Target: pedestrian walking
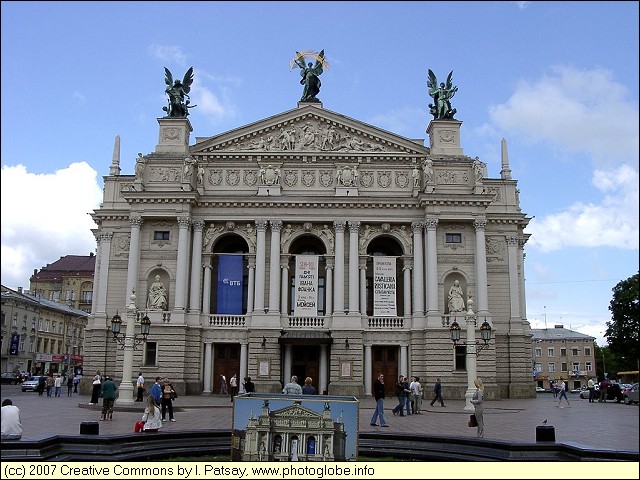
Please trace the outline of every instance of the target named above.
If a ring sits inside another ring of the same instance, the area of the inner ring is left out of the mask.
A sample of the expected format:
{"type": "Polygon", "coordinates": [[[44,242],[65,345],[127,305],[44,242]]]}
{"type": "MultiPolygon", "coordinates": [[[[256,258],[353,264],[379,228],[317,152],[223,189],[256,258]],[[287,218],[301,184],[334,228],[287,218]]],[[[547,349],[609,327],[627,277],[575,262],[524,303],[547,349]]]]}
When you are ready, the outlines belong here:
{"type": "Polygon", "coordinates": [[[562,408],[560,405],[563,398],[566,400],[569,409],[570,407],[571,409],[571,405],[567,397],[566,392],[566,384],[562,379],[559,384],[559,393],[558,402],[556,406],[562,408]]]}
{"type": "Polygon", "coordinates": [[[370,421],[370,426],[378,426],[377,421],[379,420],[381,427],[389,427],[385,420],[384,415],[384,403],[385,395],[384,376],[383,374],[379,374],[377,379],[374,383],[373,388],[374,397],[376,402],[376,406],[372,417],[370,421]]]}
{"type": "Polygon", "coordinates": [[[136,402],[142,402],[143,400],[143,396],[145,389],[144,385],[145,381],[144,377],[140,371],[136,384],[136,402]]]}
{"type": "Polygon", "coordinates": [[[155,382],[151,389],[150,394],[154,399],[157,405],[161,405],[162,393],[162,389],[161,378],[162,377],[158,376],[155,378],[155,382]]]}
{"type": "Polygon", "coordinates": [[[251,377],[247,376],[244,380],[244,389],[246,393],[251,393],[255,392],[255,384],[252,382],[251,377]]]}
{"type": "Polygon", "coordinates": [[[236,374],[233,374],[230,380],[231,394],[231,401],[233,401],[233,397],[237,396],[238,394],[238,383],[236,374]]]}
{"type": "Polygon", "coordinates": [[[589,399],[589,403],[595,403],[595,383],[592,377],[588,381],[589,399]]]}
{"type": "Polygon", "coordinates": [[[105,381],[101,383],[100,390],[103,401],[102,408],[102,413],[101,420],[107,420],[112,421],[113,407],[116,397],[116,390],[118,389],[117,385],[113,381],[110,376],[105,376],[105,381]]]}
{"type": "Polygon", "coordinates": [[[47,397],[51,397],[55,382],[55,381],[51,373],[50,372],[46,379],[46,385],[47,397]]]}
{"type": "Polygon", "coordinates": [[[54,381],[55,395],[55,397],[60,397],[61,393],[62,379],[60,374],[57,374],[54,381]]]}
{"type": "Polygon", "coordinates": [[[430,403],[430,406],[433,407],[435,402],[439,401],[441,405],[441,407],[445,407],[445,406],[442,395],[442,390],[441,379],[437,378],[433,388],[433,391],[434,397],[430,403]]]}
{"type": "Polygon", "coordinates": [[[78,393],[78,390],[77,390],[80,379],[80,375],[74,375],[73,378],[73,393],[78,393]]]}
{"type": "Polygon", "coordinates": [[[471,402],[474,406],[474,414],[476,418],[477,426],[477,437],[482,438],[484,434],[483,407],[484,397],[484,386],[482,381],[479,377],[474,380],[474,385],[476,386],[476,390],[472,397],[471,402]]]}
{"type": "Polygon", "coordinates": [[[74,376],[72,373],[69,373],[68,377],[67,375],[67,396],[70,397],[72,396],[74,381],[74,376]]]}
{"type": "Polygon", "coordinates": [[[177,394],[174,388],[167,377],[163,380],[162,393],[162,397],[161,401],[162,409],[162,421],[166,421],[166,412],[168,409],[169,415],[169,419],[171,422],[175,422],[173,406],[173,400],[177,398],[177,394]]]}
{"type": "Polygon", "coordinates": [[[405,399],[404,376],[400,374],[398,380],[395,385],[395,389],[396,397],[399,403],[394,407],[392,411],[393,415],[399,414],[399,416],[404,416],[404,406],[406,401],[405,399]]]}
{"type": "Polygon", "coordinates": [[[227,395],[229,394],[227,386],[227,383],[225,375],[220,375],[220,394],[223,395],[227,395]]]}
{"type": "Polygon", "coordinates": [[[420,377],[414,375],[414,381],[410,384],[410,388],[412,392],[414,401],[413,402],[413,414],[422,414],[421,409],[422,402],[423,398],[423,388],[420,382],[420,377]]]}
{"type": "Polygon", "coordinates": [[[92,387],[93,385],[91,398],[89,404],[91,405],[95,405],[98,403],[98,399],[101,391],[102,378],[99,369],[93,378],[92,387]]]}

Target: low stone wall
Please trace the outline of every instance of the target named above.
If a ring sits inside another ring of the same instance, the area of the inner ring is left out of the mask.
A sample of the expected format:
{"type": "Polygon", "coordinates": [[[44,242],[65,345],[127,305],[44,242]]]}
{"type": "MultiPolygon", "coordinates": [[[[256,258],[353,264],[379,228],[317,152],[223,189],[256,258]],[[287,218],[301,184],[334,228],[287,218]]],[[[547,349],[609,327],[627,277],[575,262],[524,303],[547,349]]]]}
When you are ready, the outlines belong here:
{"type": "MultiPolygon", "coordinates": [[[[230,456],[230,432],[226,430],[199,430],[176,432],[148,433],[109,436],[103,435],[50,436],[22,441],[2,441],[0,457],[2,462],[11,461],[31,462],[38,461],[133,461],[175,458],[194,458],[205,456],[230,456]]],[[[589,449],[578,445],[547,442],[514,444],[500,441],[451,437],[406,435],[375,433],[360,433],[357,455],[375,458],[393,458],[398,460],[433,461],[627,461],[639,462],[640,457],[637,452],[589,449]]]]}

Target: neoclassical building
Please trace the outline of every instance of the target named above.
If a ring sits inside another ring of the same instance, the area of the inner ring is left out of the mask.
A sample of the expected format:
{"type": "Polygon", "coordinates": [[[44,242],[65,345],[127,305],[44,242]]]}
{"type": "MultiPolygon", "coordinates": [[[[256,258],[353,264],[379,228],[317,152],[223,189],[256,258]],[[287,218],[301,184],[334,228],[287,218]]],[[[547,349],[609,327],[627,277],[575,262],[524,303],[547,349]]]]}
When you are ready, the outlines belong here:
{"type": "Polygon", "coordinates": [[[302,102],[292,109],[215,136],[191,139],[192,126],[188,118],[158,117],[159,140],[153,152],[138,157],[134,173],[121,175],[118,136],[109,172],[104,178],[104,201],[93,214],[97,244],[92,311],[86,333],[85,371],[104,371],[120,378],[124,352],[109,335],[110,320],[118,311],[125,323],[136,316],[124,315],[134,289],[137,312],[152,319],[149,340],[134,352],[133,374],[168,376],[181,394],[218,394],[221,375],[252,376],[258,392],[280,392],[293,373],[301,380],[311,376],[317,390],[332,395],[369,396],[378,373],[385,373],[390,394],[398,374],[419,375],[428,388],[440,376],[449,398],[462,397],[467,387],[465,343],[453,344],[448,327],[456,318],[465,340],[465,315],[471,305],[477,328],[486,320],[492,327],[490,346],[478,353],[477,372],[484,380],[489,398],[518,398],[535,396],[532,374],[531,330],[526,315],[523,247],[528,237],[523,231],[530,219],[520,209],[517,182],[512,179],[505,140],[502,144],[501,172],[490,178],[485,163],[464,154],[460,142],[461,120],[431,120],[426,131],[430,141],[409,139],[324,108],[322,103],[302,102]],[[449,292],[456,281],[461,294],[450,308],[449,292]],[[163,291],[148,296],[153,283],[163,291]]]}

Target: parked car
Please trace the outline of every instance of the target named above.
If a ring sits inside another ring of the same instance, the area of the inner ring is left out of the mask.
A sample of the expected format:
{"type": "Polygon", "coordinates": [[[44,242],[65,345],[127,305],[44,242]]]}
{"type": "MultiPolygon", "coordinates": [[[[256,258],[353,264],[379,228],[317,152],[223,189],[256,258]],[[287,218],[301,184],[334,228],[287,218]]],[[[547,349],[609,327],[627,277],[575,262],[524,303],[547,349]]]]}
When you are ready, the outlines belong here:
{"type": "Polygon", "coordinates": [[[627,405],[634,403],[639,404],[639,384],[635,382],[631,388],[623,393],[623,402],[627,405]]]}
{"type": "MultiPolygon", "coordinates": [[[[33,392],[37,391],[38,384],[39,384],[41,376],[31,376],[26,380],[22,382],[21,388],[22,392],[32,391],[33,392]]],[[[46,376],[43,377],[46,379],[46,376]]]]}
{"type": "MultiPolygon", "coordinates": [[[[588,399],[589,397],[589,389],[586,387],[582,387],[582,388],[579,393],[579,397],[582,399],[588,399]]],[[[599,392],[596,388],[596,392],[595,395],[597,399],[597,397],[599,392]]]]}
{"type": "Polygon", "coordinates": [[[536,387],[536,392],[539,393],[546,392],[546,391],[543,387],[537,386],[536,387]]]}
{"type": "Polygon", "coordinates": [[[13,385],[18,384],[20,379],[18,374],[11,372],[3,372],[1,375],[1,384],[9,384],[13,385]]]}

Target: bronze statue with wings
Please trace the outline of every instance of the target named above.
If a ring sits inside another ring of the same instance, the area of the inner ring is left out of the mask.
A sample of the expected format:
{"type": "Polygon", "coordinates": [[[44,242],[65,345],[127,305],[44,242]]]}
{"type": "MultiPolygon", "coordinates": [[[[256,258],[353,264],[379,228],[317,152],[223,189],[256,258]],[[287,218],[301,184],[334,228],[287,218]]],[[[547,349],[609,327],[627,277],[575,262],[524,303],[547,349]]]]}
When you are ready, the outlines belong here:
{"type": "Polygon", "coordinates": [[[433,98],[434,102],[433,104],[429,104],[430,112],[433,116],[435,120],[442,119],[453,119],[457,110],[452,108],[450,99],[454,96],[458,89],[458,86],[454,87],[452,83],[452,77],[453,71],[451,71],[447,77],[446,83],[442,82],[439,85],[436,76],[431,69],[429,69],[427,85],[429,89],[429,95],[433,98]]]}
{"type": "Polygon", "coordinates": [[[189,94],[193,80],[193,67],[189,68],[185,74],[181,82],[178,78],[174,81],[171,73],[165,66],[165,82],[167,85],[165,92],[168,96],[168,106],[163,108],[168,117],[185,117],[189,115],[188,109],[197,105],[190,106],[189,94]]]}
{"type": "Polygon", "coordinates": [[[324,49],[320,53],[310,52],[296,52],[296,55],[292,63],[300,67],[300,73],[302,78],[299,82],[304,85],[303,93],[300,102],[321,102],[317,97],[320,90],[321,82],[319,77],[323,72],[323,68],[329,67],[324,58],[324,49]],[[311,56],[315,58],[315,65],[311,61],[306,66],[305,61],[306,56],[311,56]]]}

